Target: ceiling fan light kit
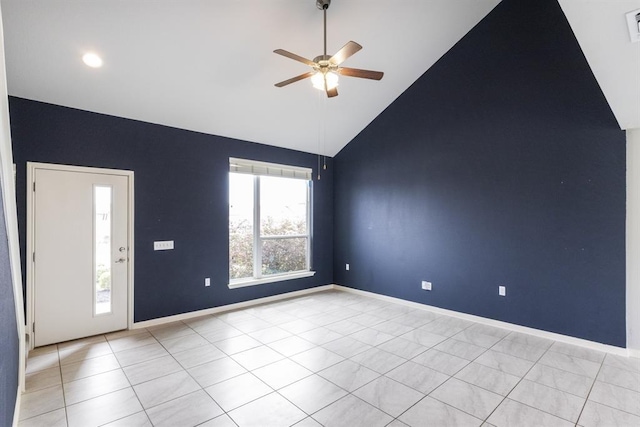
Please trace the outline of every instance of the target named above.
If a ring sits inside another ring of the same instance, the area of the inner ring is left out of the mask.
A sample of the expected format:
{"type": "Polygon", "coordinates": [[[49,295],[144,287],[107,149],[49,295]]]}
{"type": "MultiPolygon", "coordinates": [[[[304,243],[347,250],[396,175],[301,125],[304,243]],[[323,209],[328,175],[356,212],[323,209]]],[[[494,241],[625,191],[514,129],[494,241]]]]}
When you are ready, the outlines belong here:
{"type": "Polygon", "coordinates": [[[324,54],[318,56],[311,60],[305,58],[282,49],[275,49],[274,53],[287,57],[310,66],[314,70],[275,84],[276,87],[283,87],[290,84],[307,78],[311,78],[312,86],[320,90],[324,90],[329,98],[337,96],[338,94],[337,90],[339,75],[376,80],[382,79],[384,73],[377,71],[365,70],[343,67],[340,66],[344,61],[357,52],[363,47],[354,41],[350,41],[341,48],[335,55],[331,56],[327,55],[327,33],[326,29],[327,15],[327,10],[331,4],[331,0],[316,0],[317,8],[323,11],[324,19],[324,54]]]}
{"type": "Polygon", "coordinates": [[[311,78],[312,84],[314,88],[321,90],[327,89],[331,90],[337,87],[339,78],[335,72],[331,71],[327,71],[326,73],[316,72],[311,78]]]}

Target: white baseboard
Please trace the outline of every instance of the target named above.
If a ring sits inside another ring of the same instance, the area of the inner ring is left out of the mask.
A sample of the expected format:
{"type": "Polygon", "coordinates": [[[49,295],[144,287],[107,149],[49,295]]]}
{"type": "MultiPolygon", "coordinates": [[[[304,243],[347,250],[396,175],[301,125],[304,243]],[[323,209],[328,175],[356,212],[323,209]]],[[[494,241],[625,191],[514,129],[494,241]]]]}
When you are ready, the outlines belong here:
{"type": "Polygon", "coordinates": [[[435,313],[450,316],[512,331],[519,332],[539,337],[627,357],[640,357],[640,350],[628,349],[604,344],[569,336],[486,318],[406,300],[347,287],[335,284],[330,284],[311,288],[227,305],[186,313],[134,323],[132,329],[144,328],[188,319],[205,315],[210,315],[249,307],[261,304],[329,290],[335,290],[347,292],[369,297],[435,313]]]}
{"type": "Polygon", "coordinates": [[[14,413],[12,425],[13,427],[17,427],[20,416],[21,394],[22,396],[20,384],[17,389],[16,401],[14,411],[14,413]]]}
{"type": "Polygon", "coordinates": [[[217,307],[185,313],[144,321],[133,323],[132,329],[144,328],[188,319],[205,315],[210,315],[235,310],[275,301],[281,300],[333,289],[333,285],[324,285],[307,289],[266,297],[256,299],[217,307]]]}
{"type": "Polygon", "coordinates": [[[595,350],[628,357],[632,355],[633,350],[604,344],[564,335],[522,326],[509,323],[445,309],[388,296],[360,290],[338,285],[333,285],[333,289],[344,291],[399,304],[436,313],[450,316],[512,331],[520,332],[540,337],[579,346],[595,350]]]}
{"type": "MultiPolygon", "coordinates": [[[[431,312],[450,316],[516,332],[520,332],[536,336],[600,351],[628,357],[640,358],[640,350],[622,348],[590,341],[560,334],[540,330],[445,309],[411,301],[347,287],[335,284],[330,284],[302,290],[207,309],[134,323],[132,329],[144,328],[197,317],[225,312],[249,307],[270,302],[282,300],[329,290],[336,290],[356,294],[431,312]]],[[[20,413],[21,391],[19,386],[16,393],[16,402],[14,410],[13,427],[17,426],[20,413]]]]}

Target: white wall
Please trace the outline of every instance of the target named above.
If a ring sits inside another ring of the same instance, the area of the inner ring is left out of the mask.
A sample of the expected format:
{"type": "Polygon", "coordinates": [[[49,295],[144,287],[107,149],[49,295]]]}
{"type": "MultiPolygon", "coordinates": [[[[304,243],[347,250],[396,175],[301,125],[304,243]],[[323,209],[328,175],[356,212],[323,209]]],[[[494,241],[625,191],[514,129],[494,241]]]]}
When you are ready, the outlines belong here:
{"type": "Polygon", "coordinates": [[[628,129],[640,127],[640,104],[637,99],[640,92],[640,80],[638,76],[640,69],[640,43],[631,43],[624,13],[640,8],[640,0],[559,0],[562,9],[573,31],[591,69],[621,128],[628,129]]]}
{"type": "Polygon", "coordinates": [[[640,128],[627,130],[627,208],[626,231],[626,299],[627,339],[627,347],[633,356],[640,357],[640,128]]]}
{"type": "Polygon", "coordinates": [[[20,340],[20,352],[19,381],[20,389],[24,389],[24,376],[25,362],[24,353],[25,349],[24,332],[25,327],[21,267],[20,259],[16,200],[15,195],[15,185],[13,167],[13,160],[11,140],[6,76],[4,42],[2,23],[2,13],[0,10],[0,180],[4,201],[4,210],[8,239],[9,251],[13,280],[18,333],[20,340]]]}

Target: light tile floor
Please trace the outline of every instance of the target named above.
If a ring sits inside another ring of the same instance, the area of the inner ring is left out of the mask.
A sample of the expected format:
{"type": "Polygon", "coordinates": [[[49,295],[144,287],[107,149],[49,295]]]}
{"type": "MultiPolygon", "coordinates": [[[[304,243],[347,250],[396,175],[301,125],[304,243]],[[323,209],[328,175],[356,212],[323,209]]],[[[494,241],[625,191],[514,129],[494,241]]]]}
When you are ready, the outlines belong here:
{"type": "Polygon", "coordinates": [[[19,426],[103,426],[260,426],[343,426],[352,427],[449,425],[456,426],[640,426],[640,360],[613,355],[344,292],[329,291],[241,310],[144,329],[125,331],[39,348],[31,352],[27,367],[26,392],[22,397],[19,426]]]}

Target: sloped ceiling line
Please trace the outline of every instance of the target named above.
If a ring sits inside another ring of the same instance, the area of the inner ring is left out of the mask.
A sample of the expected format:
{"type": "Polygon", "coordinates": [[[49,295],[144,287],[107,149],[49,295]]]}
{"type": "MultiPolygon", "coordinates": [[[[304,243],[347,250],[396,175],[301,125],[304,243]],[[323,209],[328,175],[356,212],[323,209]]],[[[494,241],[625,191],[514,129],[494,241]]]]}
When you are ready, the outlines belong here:
{"type": "Polygon", "coordinates": [[[330,100],[326,144],[318,144],[313,132],[318,126],[316,94],[309,81],[297,82],[284,90],[274,87],[274,83],[307,70],[305,64],[297,64],[271,53],[279,47],[312,59],[322,53],[322,12],[317,9],[314,0],[275,0],[267,2],[228,0],[192,0],[177,2],[171,0],[114,2],[109,0],[2,0],[9,95],[190,130],[314,153],[333,156],[351,140],[498,4],[500,0],[409,0],[398,2],[384,0],[334,0],[331,6],[328,33],[328,52],[334,53],[349,40],[357,40],[364,49],[343,64],[349,67],[385,70],[385,77],[380,83],[346,78],[339,88],[340,96],[330,100]],[[103,56],[104,67],[90,70],[80,59],[88,49],[103,56]]]}
{"type": "MultiPolygon", "coordinates": [[[[273,49],[282,48],[312,59],[322,51],[322,15],[312,0],[275,0],[268,2],[225,0],[193,0],[178,2],[171,0],[114,2],[109,0],[1,0],[9,94],[18,97],[179,128],[330,156],[334,156],[479,22],[499,4],[500,0],[409,0],[398,2],[383,0],[333,0],[330,13],[328,51],[333,53],[349,40],[357,40],[365,48],[345,62],[344,66],[385,70],[385,78],[374,85],[362,79],[346,79],[340,87],[340,96],[330,100],[326,118],[329,124],[323,145],[312,136],[319,123],[315,90],[308,81],[297,82],[280,91],[273,83],[306,71],[306,67],[273,54],[273,49]],[[92,50],[103,56],[104,67],[92,70],[81,62],[81,55],[92,50]]],[[[640,0],[559,0],[590,65],[622,129],[640,127],[640,43],[622,43],[628,39],[623,12],[640,7],[640,0]]]]}
{"type": "Polygon", "coordinates": [[[584,54],[619,124],[621,129],[640,128],[640,43],[634,43],[630,40],[625,16],[627,12],[640,8],[640,0],[558,0],[568,20],[584,54]]]}

